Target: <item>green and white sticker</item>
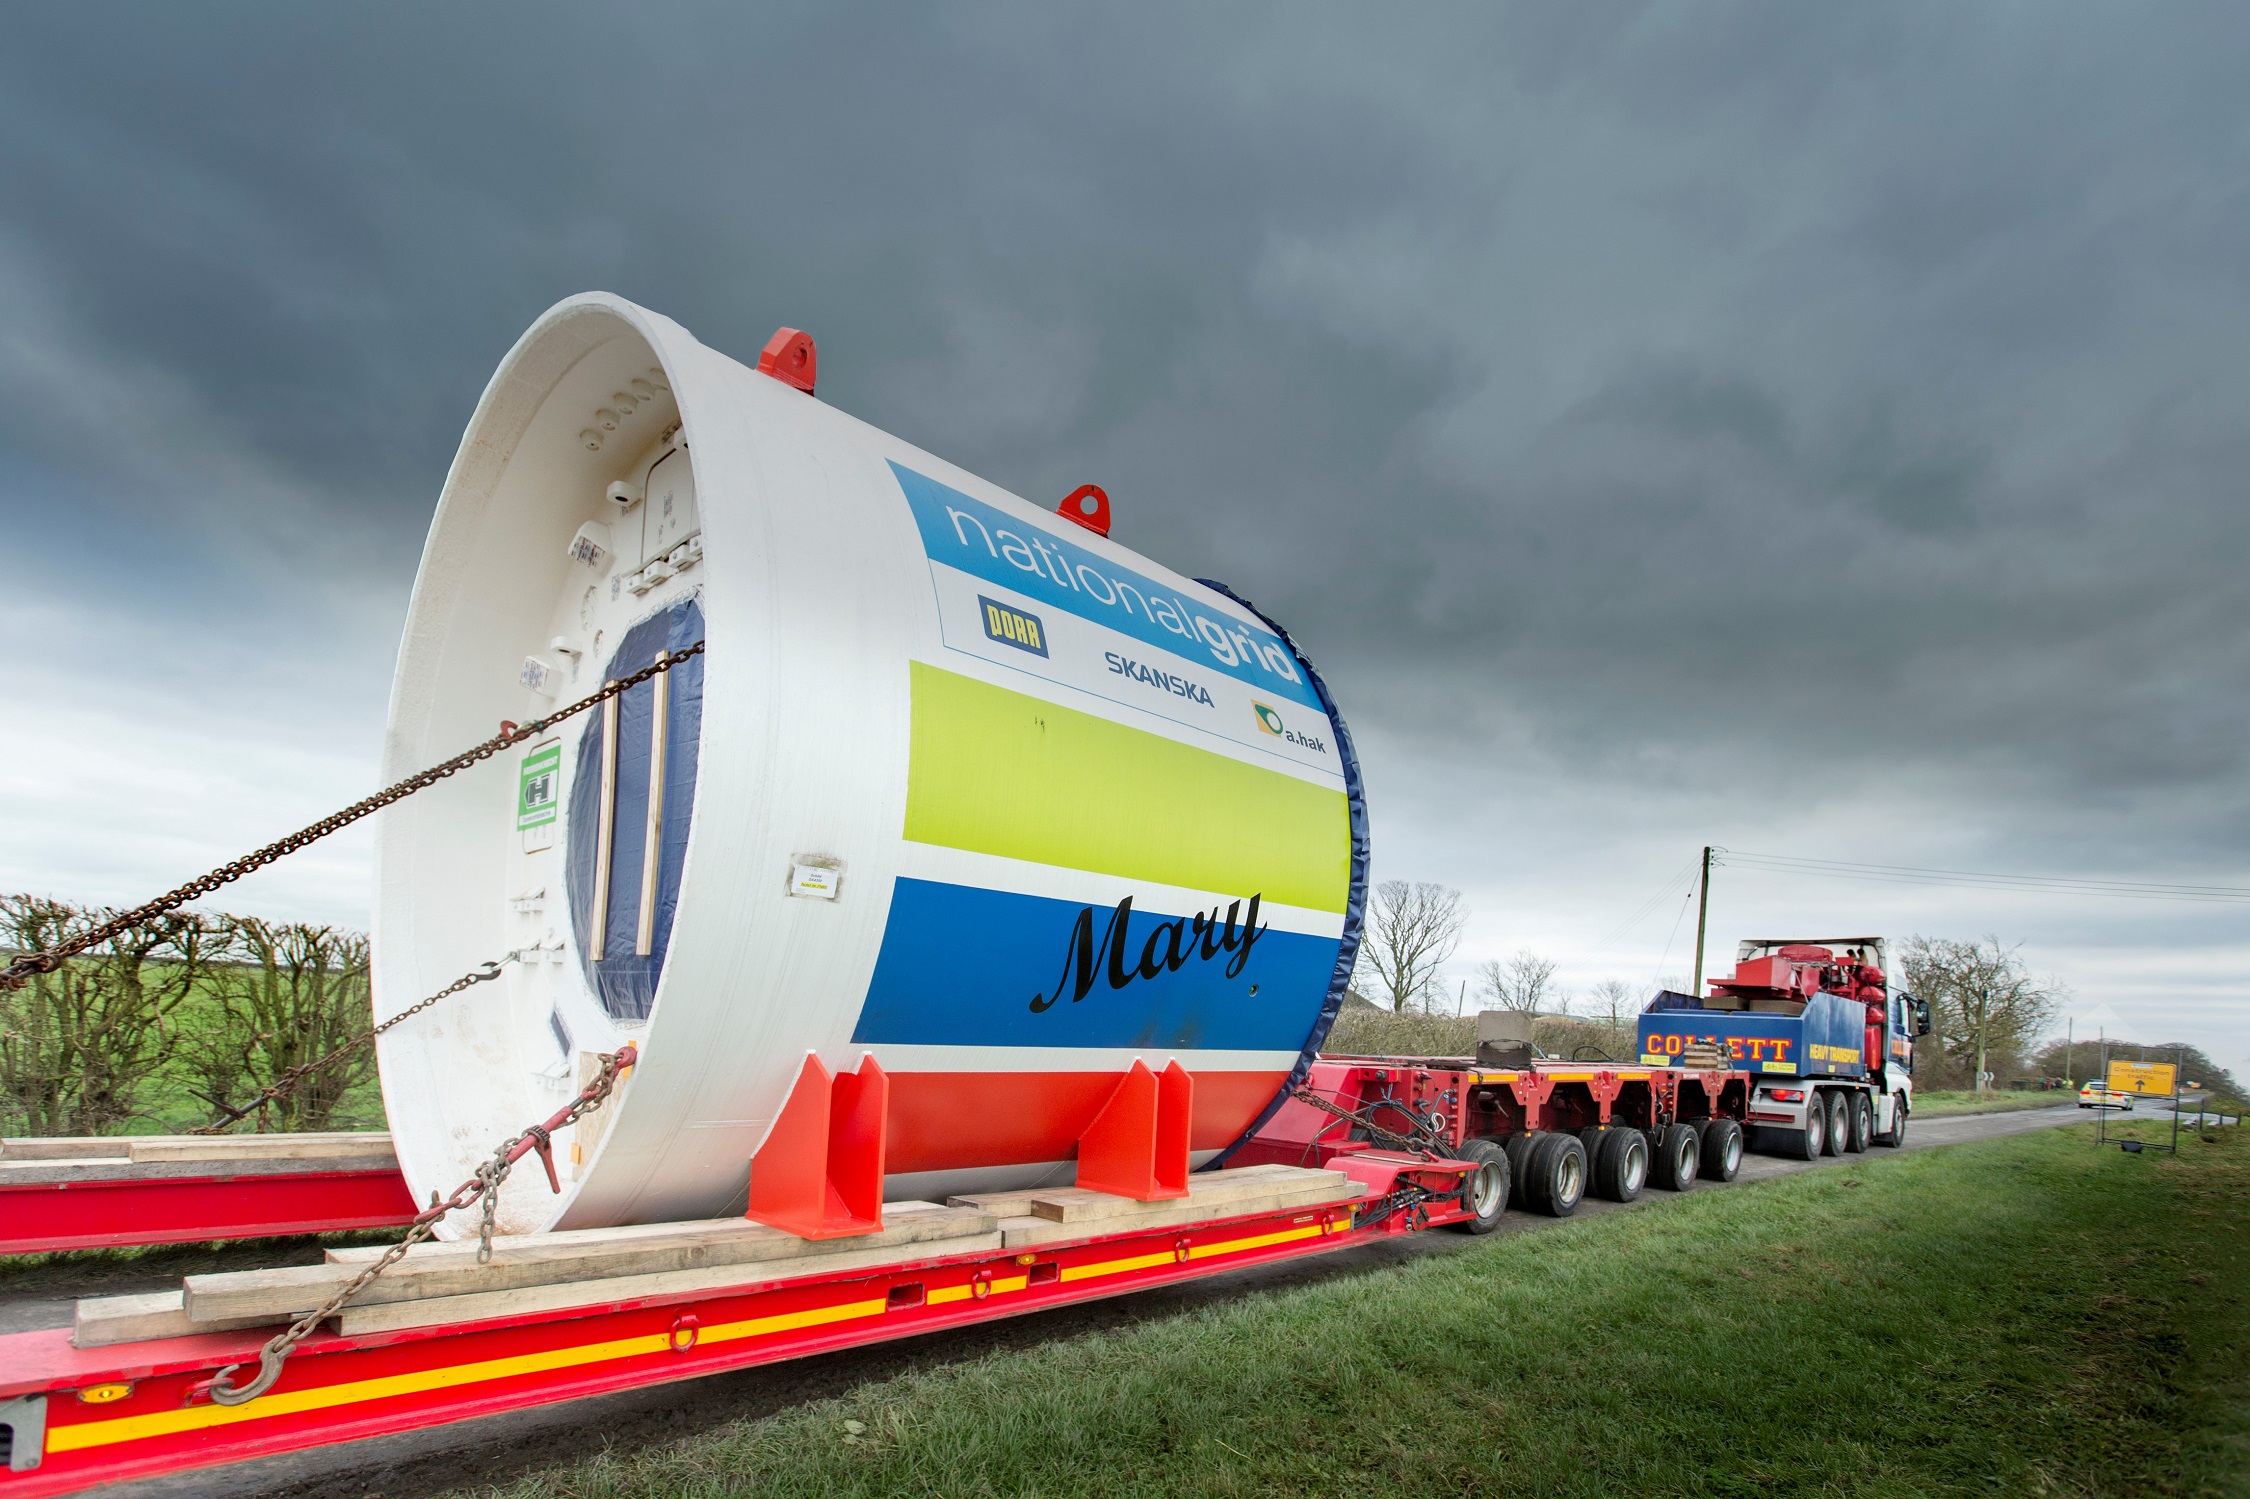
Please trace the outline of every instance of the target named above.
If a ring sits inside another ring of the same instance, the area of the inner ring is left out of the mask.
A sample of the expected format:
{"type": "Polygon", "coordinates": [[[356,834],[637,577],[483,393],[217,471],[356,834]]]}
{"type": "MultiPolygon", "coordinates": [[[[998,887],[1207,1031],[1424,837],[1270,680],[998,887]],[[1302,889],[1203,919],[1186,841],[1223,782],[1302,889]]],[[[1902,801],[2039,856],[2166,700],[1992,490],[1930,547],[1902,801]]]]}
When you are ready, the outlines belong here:
{"type": "Polygon", "coordinates": [[[559,814],[559,775],[561,748],[559,741],[551,741],[531,750],[522,761],[520,769],[517,825],[520,830],[527,830],[556,822],[559,814]]]}

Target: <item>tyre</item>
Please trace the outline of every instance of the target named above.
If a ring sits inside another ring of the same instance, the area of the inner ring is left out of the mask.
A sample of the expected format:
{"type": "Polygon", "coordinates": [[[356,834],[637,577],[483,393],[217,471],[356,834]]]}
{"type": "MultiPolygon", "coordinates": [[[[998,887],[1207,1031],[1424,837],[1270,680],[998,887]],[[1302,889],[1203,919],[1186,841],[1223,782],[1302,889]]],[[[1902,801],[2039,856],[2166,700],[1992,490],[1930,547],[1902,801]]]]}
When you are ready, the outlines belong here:
{"type": "Polygon", "coordinates": [[[1832,1157],[1839,1157],[1844,1153],[1849,1127],[1848,1114],[1843,1094],[1829,1090],[1819,1096],[1826,1113],[1825,1125],[1826,1129],[1823,1153],[1832,1157]]]}
{"type": "Polygon", "coordinates": [[[1582,1200],[1588,1183],[1587,1163],[1583,1145],[1574,1135],[1548,1134],[1530,1152],[1528,1161],[1529,1179],[1526,1186],[1526,1200],[1534,1211],[1557,1218],[1570,1216],[1582,1200]]]}
{"type": "Polygon", "coordinates": [[[1467,1220],[1451,1226],[1471,1235],[1485,1235],[1497,1228],[1511,1196],[1511,1172],[1507,1151],[1499,1144],[1486,1138],[1466,1141],[1454,1154],[1455,1159],[1476,1163],[1477,1169],[1464,1178],[1460,1199],[1462,1209],[1471,1215],[1467,1220]]]}
{"type": "Polygon", "coordinates": [[[1732,1183],[1738,1176],[1744,1152],[1744,1137],[1741,1125],[1732,1119],[1714,1119],[1707,1124],[1701,1135],[1700,1178],[1732,1183]]]}
{"type": "Polygon", "coordinates": [[[1538,1144],[1549,1136],[1546,1131],[1528,1131],[1507,1138],[1504,1142],[1504,1152],[1510,1171],[1510,1194],[1508,1207],[1529,1212],[1533,1207],[1528,1194],[1531,1175],[1530,1156],[1538,1144]]]}
{"type": "Polygon", "coordinates": [[[1615,1128],[1603,1133],[1593,1157],[1593,1190],[1599,1197],[1616,1202],[1628,1202],[1637,1198],[1646,1182],[1649,1170],[1649,1155],[1645,1136],[1636,1128],[1615,1128]]]}
{"type": "Polygon", "coordinates": [[[1824,1152],[1827,1138],[1827,1109],[1824,1101],[1816,1095],[1806,1106],[1805,1128],[1800,1131],[1775,1131],[1785,1143],[1782,1154],[1791,1159],[1810,1161],[1818,1160],[1824,1152]]]}
{"type": "Polygon", "coordinates": [[[1863,1153],[1870,1147],[1873,1134],[1873,1111],[1870,1095],[1864,1091],[1855,1091],[1847,1096],[1848,1126],[1845,1148],[1849,1153],[1863,1153]]]}
{"type": "Polygon", "coordinates": [[[1875,1136],[1873,1143],[1881,1147],[1894,1148],[1902,1146],[1905,1138],[1907,1119],[1909,1113],[1907,1095],[1902,1093],[1891,1095],[1893,1110],[1892,1123],[1889,1129],[1875,1136]]]}
{"type": "Polygon", "coordinates": [[[1651,1164],[1651,1178],[1654,1185],[1665,1190],[1683,1192],[1691,1188],[1698,1173],[1700,1145],[1694,1130],[1688,1125],[1676,1123],[1661,1130],[1651,1164]]]}

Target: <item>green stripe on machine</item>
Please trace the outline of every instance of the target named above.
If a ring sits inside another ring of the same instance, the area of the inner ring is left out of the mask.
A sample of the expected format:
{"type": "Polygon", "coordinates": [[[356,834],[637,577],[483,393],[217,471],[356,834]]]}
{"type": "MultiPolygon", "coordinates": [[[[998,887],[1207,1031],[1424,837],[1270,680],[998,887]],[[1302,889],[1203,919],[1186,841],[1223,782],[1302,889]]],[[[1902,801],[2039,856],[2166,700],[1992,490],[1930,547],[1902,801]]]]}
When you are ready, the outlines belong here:
{"type": "Polygon", "coordinates": [[[912,663],[912,741],[905,837],[909,840],[1210,892],[1263,896],[1267,902],[1340,913],[1345,909],[1350,863],[1349,809],[1343,792],[917,662],[912,663]]]}

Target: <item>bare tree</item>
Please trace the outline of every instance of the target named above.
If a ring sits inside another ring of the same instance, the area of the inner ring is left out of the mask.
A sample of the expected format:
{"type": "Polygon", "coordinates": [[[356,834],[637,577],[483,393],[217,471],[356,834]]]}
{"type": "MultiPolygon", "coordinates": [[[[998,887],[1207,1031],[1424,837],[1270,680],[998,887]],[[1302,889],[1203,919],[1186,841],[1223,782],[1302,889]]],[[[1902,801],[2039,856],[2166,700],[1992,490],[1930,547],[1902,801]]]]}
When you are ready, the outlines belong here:
{"type": "MultiPolygon", "coordinates": [[[[214,1107],[267,1087],[290,1069],[325,1056],[372,1025],[368,940],[364,935],[316,925],[271,923],[252,917],[226,917],[236,962],[216,970],[213,984],[219,1003],[216,1023],[182,1047],[182,1065],[195,1079],[194,1091],[214,1107]]],[[[258,1130],[317,1131],[329,1128],[344,1094],[374,1073],[373,1049],[363,1048],[329,1067],[306,1076],[298,1086],[258,1114],[258,1130]]]]}
{"type": "Polygon", "coordinates": [[[1969,1068],[1974,1089],[1984,1091],[1990,1062],[2001,1055],[2014,1056],[2035,1039],[2055,1010],[2060,996],[2037,982],[2022,965],[2019,948],[2004,948],[1995,936],[1972,942],[1916,936],[1901,945],[1899,966],[1907,989],[1932,1006],[1933,1028],[1948,1059],[1969,1068]]]}
{"type": "MultiPolygon", "coordinates": [[[[0,991],[0,1101],[11,1127],[33,1135],[96,1135],[120,1128],[136,1114],[139,1089],[164,1065],[174,1036],[173,1016],[209,981],[212,952],[224,941],[213,922],[192,914],[176,914],[134,927],[14,991],[0,991]]],[[[26,895],[0,896],[0,945],[28,951],[50,950],[115,913],[105,910],[82,910],[56,900],[26,895]]]]}
{"type": "Polygon", "coordinates": [[[1405,1013],[1411,1004],[1426,1003],[1441,968],[1457,949],[1465,919],[1459,891],[1435,883],[1392,880],[1376,886],[1357,965],[1370,971],[1373,985],[1396,1012],[1405,1013]]]}
{"type": "Polygon", "coordinates": [[[1493,1001],[1495,1008],[1536,1014],[1550,1008],[1559,1010],[1567,1007],[1564,997],[1553,981],[1557,964],[1526,949],[1505,960],[1486,960],[1478,969],[1480,993],[1493,1001]]]}

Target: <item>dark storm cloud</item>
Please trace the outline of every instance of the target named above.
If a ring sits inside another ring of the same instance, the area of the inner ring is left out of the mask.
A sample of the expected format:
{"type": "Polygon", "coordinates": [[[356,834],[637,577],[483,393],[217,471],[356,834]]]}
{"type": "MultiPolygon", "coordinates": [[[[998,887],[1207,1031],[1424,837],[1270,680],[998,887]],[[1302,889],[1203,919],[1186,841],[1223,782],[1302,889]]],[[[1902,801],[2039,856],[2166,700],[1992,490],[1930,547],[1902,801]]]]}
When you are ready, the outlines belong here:
{"type": "Polygon", "coordinates": [[[1239,587],[1293,625],[1362,716],[1462,767],[1507,746],[1589,778],[1633,775],[1655,750],[1701,787],[1819,789],[1888,774],[1935,774],[2017,831],[2002,843],[2069,860],[2071,826],[2108,848],[2131,823],[2129,861],[2233,859],[2245,829],[2244,410],[2250,408],[2244,19],[2233,10],[2036,7],[1128,11],[493,7],[163,7],[25,12],[0,63],[0,275],[19,331],[0,351],[10,514],[88,498],[29,524],[44,546],[209,516],[179,547],[224,550],[261,531],[282,555],[340,535],[372,587],[401,590],[458,433],[492,365],[545,304],[596,285],[639,299],[742,358],[785,320],[820,337],[824,397],[1037,499],[1093,477],[1112,489],[1131,545],[1239,587]]]}

